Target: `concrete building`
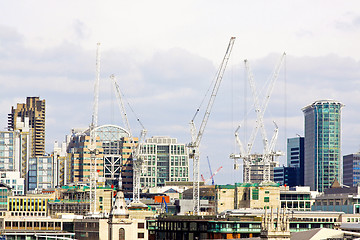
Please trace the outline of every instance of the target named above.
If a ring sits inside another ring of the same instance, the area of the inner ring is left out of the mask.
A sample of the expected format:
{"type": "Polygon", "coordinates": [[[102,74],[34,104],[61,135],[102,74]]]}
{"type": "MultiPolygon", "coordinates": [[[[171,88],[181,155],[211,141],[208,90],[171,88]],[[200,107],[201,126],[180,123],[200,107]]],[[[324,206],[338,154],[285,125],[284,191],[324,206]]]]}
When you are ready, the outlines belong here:
{"type": "Polygon", "coordinates": [[[322,194],[316,197],[315,203],[312,207],[312,210],[317,211],[324,211],[343,212],[349,214],[360,214],[360,186],[356,186],[352,187],[341,186],[336,180],[330,188],[324,190],[322,194]]]}
{"type": "MultiPolygon", "coordinates": [[[[99,138],[102,144],[103,151],[104,171],[104,176],[108,185],[118,185],[118,181],[122,172],[122,166],[127,164],[131,164],[130,160],[132,160],[131,151],[132,146],[129,139],[127,139],[130,135],[128,131],[118,126],[114,125],[104,125],[94,128],[95,136],[99,138]]],[[[130,180],[123,184],[123,188],[129,189],[128,188],[132,187],[132,173],[131,176],[131,180],[130,180]],[[127,186],[130,184],[127,182],[131,182],[131,186],[127,186]]],[[[137,138],[134,138],[135,144],[137,144],[137,138]]],[[[127,174],[124,174],[124,178],[127,178],[127,174]]]]}
{"type": "MultiPolygon", "coordinates": [[[[149,233],[149,236],[153,239],[165,240],[170,239],[187,239],[191,240],[200,239],[259,239],[262,228],[262,220],[265,213],[265,209],[237,209],[227,211],[220,215],[206,216],[160,216],[156,219],[147,221],[149,233]]],[[[319,228],[326,228],[335,229],[340,226],[342,213],[334,212],[286,212],[289,224],[289,229],[291,233],[299,232],[319,228]]]]}
{"type": "Polygon", "coordinates": [[[66,151],[66,142],[62,142],[60,146],[57,140],[54,144],[54,148],[52,156],[53,158],[53,173],[54,187],[67,185],[70,181],[69,177],[70,171],[69,169],[71,168],[70,162],[68,158],[68,155],[66,151]]]}
{"type": "Polygon", "coordinates": [[[36,190],[53,188],[54,186],[53,167],[53,157],[51,156],[39,156],[34,158],[30,158],[28,166],[27,187],[27,191],[32,191],[36,190]]]}
{"type": "Polygon", "coordinates": [[[349,186],[355,186],[359,185],[360,181],[360,153],[356,153],[354,154],[350,154],[343,156],[343,184],[349,186]]]}
{"type": "MultiPolygon", "coordinates": [[[[90,182],[90,174],[91,154],[89,149],[90,143],[90,135],[83,131],[78,131],[80,132],[73,131],[70,142],[67,147],[67,151],[69,154],[69,159],[71,162],[71,182],[75,183],[80,182],[90,182]]],[[[104,168],[103,151],[102,144],[98,136],[96,139],[96,144],[97,154],[95,155],[96,161],[96,168],[99,172],[98,173],[99,177],[103,177],[104,172],[104,168]]]]}
{"type": "Polygon", "coordinates": [[[28,169],[28,163],[30,152],[30,142],[29,129],[28,125],[21,124],[17,124],[23,126],[18,126],[18,130],[14,131],[0,131],[0,171],[16,171],[21,173],[21,177],[24,178],[26,177],[28,169]]]}
{"type": "Polygon", "coordinates": [[[304,143],[305,147],[305,157],[304,164],[305,168],[304,175],[304,182],[305,186],[310,186],[312,191],[313,190],[321,192],[330,187],[333,181],[336,179],[341,182],[342,181],[341,162],[341,110],[344,105],[338,101],[330,100],[319,100],[303,108],[305,120],[305,139],[304,143]]]}
{"type": "Polygon", "coordinates": [[[280,208],[280,189],[279,184],[269,183],[254,184],[244,183],[237,183],[234,185],[215,185],[216,195],[216,212],[219,213],[223,212],[227,210],[245,208],[257,209],[261,209],[280,208]]]}
{"type": "Polygon", "coordinates": [[[15,195],[24,195],[25,193],[25,179],[20,177],[20,172],[14,171],[0,171],[0,183],[6,184],[6,185],[12,189],[12,194],[15,195]]]}
{"type": "Polygon", "coordinates": [[[19,159],[16,159],[16,142],[15,137],[16,139],[16,133],[13,131],[1,131],[0,134],[0,170],[8,170],[12,171],[17,170],[18,172],[20,167],[19,164],[19,159]]]}
{"type": "Polygon", "coordinates": [[[318,194],[318,192],[312,191],[310,191],[310,187],[297,186],[291,188],[282,186],[281,188],[280,186],[280,201],[281,207],[282,209],[286,209],[292,211],[311,211],[311,209],[314,203],[315,203],[315,199],[318,194]]]}
{"type": "MultiPolygon", "coordinates": [[[[111,186],[111,185],[118,186],[118,181],[121,180],[122,189],[127,193],[132,192],[133,175],[132,160],[132,148],[137,145],[138,138],[133,137],[134,144],[130,141],[128,132],[124,129],[115,125],[103,125],[94,128],[94,134],[97,140],[98,154],[96,155],[97,169],[100,170],[99,176],[104,178],[106,185],[111,186]]],[[[72,134],[67,140],[67,150],[70,163],[70,172],[71,177],[70,182],[88,181],[90,172],[90,153],[88,147],[90,140],[90,134],[89,129],[73,129],[72,134]]]]}
{"type": "Polygon", "coordinates": [[[17,217],[8,216],[4,216],[0,218],[0,222],[1,234],[4,240],[5,239],[13,240],[18,239],[26,239],[30,240],[45,239],[74,239],[75,234],[73,230],[74,230],[74,219],[59,219],[40,217],[29,216],[17,217]]]}
{"type": "MultiPolygon", "coordinates": [[[[264,169],[263,154],[251,154],[250,157],[251,164],[250,165],[250,182],[253,183],[261,183],[264,179],[264,169]]],[[[273,181],[274,181],[274,168],[278,167],[278,162],[275,161],[275,159],[272,159],[271,163],[270,161],[270,180],[273,181]]],[[[245,176],[246,172],[245,174],[245,170],[247,169],[243,168],[243,176],[245,176]]]]}
{"type": "MultiPolygon", "coordinates": [[[[55,190],[55,194],[56,198],[48,200],[48,212],[49,216],[56,217],[63,214],[86,215],[90,214],[90,192],[88,186],[75,185],[73,186],[63,186],[55,190]]],[[[111,210],[113,205],[113,201],[114,189],[107,187],[97,187],[96,192],[96,209],[95,211],[101,214],[108,215],[111,210]]]]}
{"type": "Polygon", "coordinates": [[[51,199],[55,199],[55,195],[53,194],[29,194],[25,196],[9,196],[8,199],[8,207],[7,211],[10,213],[10,216],[17,217],[31,216],[40,217],[44,217],[48,216],[48,201],[51,199]]]}
{"type": "Polygon", "coordinates": [[[27,120],[29,125],[31,134],[30,135],[31,142],[30,144],[31,148],[30,155],[31,157],[42,156],[45,154],[45,100],[40,100],[39,97],[27,97],[26,103],[18,103],[16,108],[12,107],[11,112],[8,116],[8,130],[11,131],[18,130],[19,123],[27,124],[27,120]]]}
{"type": "Polygon", "coordinates": [[[141,149],[141,154],[144,161],[144,171],[140,179],[141,185],[143,187],[154,187],[165,186],[166,181],[178,182],[185,181],[189,181],[189,168],[188,149],[185,144],[177,143],[177,138],[163,137],[153,137],[146,140],[141,149]]]}
{"type": "Polygon", "coordinates": [[[0,211],[7,211],[7,209],[8,197],[12,196],[12,188],[7,185],[3,183],[0,183],[0,211]]]}

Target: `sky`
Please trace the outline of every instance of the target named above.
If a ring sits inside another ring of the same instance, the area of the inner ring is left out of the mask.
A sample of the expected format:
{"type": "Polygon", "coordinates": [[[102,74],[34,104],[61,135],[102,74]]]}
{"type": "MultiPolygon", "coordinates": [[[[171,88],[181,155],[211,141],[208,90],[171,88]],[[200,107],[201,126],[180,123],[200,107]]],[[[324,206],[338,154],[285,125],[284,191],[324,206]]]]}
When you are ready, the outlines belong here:
{"type": "MultiPolygon", "coordinates": [[[[225,53],[230,37],[236,37],[234,47],[201,142],[200,155],[201,172],[205,178],[210,176],[206,160],[208,156],[213,171],[223,166],[214,179],[217,184],[242,182],[241,171],[233,171],[233,162],[228,156],[239,151],[234,138],[234,130],[241,124],[241,141],[246,144],[255,122],[254,108],[243,59],[248,59],[259,93],[259,100],[264,98],[264,87],[284,51],[287,56],[281,68],[264,119],[269,140],[274,129],[273,120],[279,125],[279,134],[276,149],[286,152],[286,138],[304,135],[304,122],[302,108],[319,99],[332,99],[342,102],[345,106],[342,112],[342,155],[360,151],[359,103],[360,99],[360,2],[356,0],[342,1],[296,1],[277,0],[273,1],[201,0],[166,1],[161,0],[145,1],[67,1],[40,0],[36,1],[0,1],[0,122],[3,128],[7,128],[7,115],[15,104],[25,102],[26,96],[38,96],[46,101],[46,152],[52,153],[54,141],[63,141],[72,128],[88,127],[92,118],[94,84],[96,76],[96,48],[99,41],[101,58],[99,110],[99,124],[114,124],[124,126],[109,76],[114,74],[123,93],[126,104],[132,108],[127,110],[133,134],[138,136],[141,128],[136,120],[137,116],[148,131],[148,136],[168,136],[177,138],[180,143],[191,142],[189,123],[200,105],[201,109],[195,120],[196,126],[200,126],[208,100],[207,93],[225,53]]],[[[261,152],[262,144],[260,134],[254,143],[254,151],[261,152]]],[[[285,164],[285,157],[281,157],[280,164],[285,164]]]]}

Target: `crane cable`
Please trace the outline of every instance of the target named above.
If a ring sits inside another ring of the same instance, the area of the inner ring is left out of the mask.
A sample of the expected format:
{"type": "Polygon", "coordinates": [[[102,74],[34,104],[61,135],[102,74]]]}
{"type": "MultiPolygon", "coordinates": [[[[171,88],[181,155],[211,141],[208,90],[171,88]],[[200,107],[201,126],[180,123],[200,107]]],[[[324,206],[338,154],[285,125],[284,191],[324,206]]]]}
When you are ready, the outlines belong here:
{"type": "Polygon", "coordinates": [[[123,96],[124,100],[125,98],[126,103],[130,109],[136,119],[142,128],[143,129],[145,129],[144,126],[140,120],[140,119],[137,114],[136,114],[134,110],[127,99],[124,94],[119,87],[120,94],[123,96]]]}
{"type": "Polygon", "coordinates": [[[221,69],[217,70],[214,77],[212,81],[203,98],[201,102],[194,115],[192,119],[192,121],[194,121],[202,106],[209,93],[212,88],[213,90],[213,86],[216,80],[216,78],[220,70],[221,69]]]}

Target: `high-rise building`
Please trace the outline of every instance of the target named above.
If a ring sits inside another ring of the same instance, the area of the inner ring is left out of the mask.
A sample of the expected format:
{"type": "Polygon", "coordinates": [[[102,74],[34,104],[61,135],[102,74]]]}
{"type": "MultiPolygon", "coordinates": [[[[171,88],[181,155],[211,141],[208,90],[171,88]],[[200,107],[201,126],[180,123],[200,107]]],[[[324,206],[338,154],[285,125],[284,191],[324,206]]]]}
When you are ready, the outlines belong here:
{"type": "Polygon", "coordinates": [[[40,157],[30,158],[29,161],[29,167],[27,181],[27,190],[30,191],[44,189],[53,188],[54,186],[53,169],[53,157],[51,156],[38,156],[40,157]]]}
{"type": "Polygon", "coordinates": [[[163,137],[154,137],[146,139],[145,143],[141,147],[141,151],[140,153],[144,161],[144,165],[143,169],[145,170],[142,174],[140,180],[142,187],[152,187],[165,186],[166,181],[176,182],[185,181],[189,181],[189,168],[188,149],[185,144],[177,143],[177,138],[163,137]]]}
{"type": "Polygon", "coordinates": [[[69,178],[70,170],[69,172],[70,163],[67,152],[66,151],[66,142],[62,142],[60,146],[57,141],[55,141],[54,146],[53,155],[52,153],[53,159],[53,171],[54,185],[55,187],[68,185],[69,181],[68,182],[69,178]]]}
{"type": "Polygon", "coordinates": [[[305,168],[304,173],[304,182],[306,186],[310,186],[312,190],[322,192],[327,188],[329,188],[336,178],[340,182],[342,181],[341,162],[341,110],[344,105],[338,101],[330,100],[319,100],[303,108],[305,120],[305,139],[304,143],[305,149],[305,155],[304,164],[305,168]]]}
{"type": "Polygon", "coordinates": [[[291,187],[298,186],[304,186],[304,137],[287,138],[287,166],[285,166],[274,168],[274,181],[279,183],[282,185],[286,185],[291,187]]]}
{"type": "Polygon", "coordinates": [[[30,146],[31,150],[30,152],[31,156],[29,157],[43,156],[45,153],[45,100],[40,100],[39,97],[27,97],[26,103],[18,103],[16,108],[12,107],[11,112],[8,116],[8,130],[11,131],[15,130],[19,130],[19,126],[28,124],[30,129],[30,136],[31,142],[30,146]]]}
{"type": "MultiPolygon", "coordinates": [[[[132,162],[132,149],[134,147],[129,138],[129,133],[124,129],[119,126],[113,125],[102,125],[93,129],[97,147],[99,151],[96,155],[97,165],[97,170],[99,170],[99,177],[104,177],[105,184],[109,186],[113,185],[118,186],[120,179],[121,181],[122,189],[126,192],[132,192],[133,175],[132,162]]],[[[90,143],[90,129],[72,129],[72,135],[67,140],[67,144],[68,160],[71,164],[64,164],[65,168],[63,172],[67,172],[70,170],[71,177],[68,182],[89,181],[90,175],[90,152],[88,148],[90,143]],[[67,168],[71,168],[68,171],[67,168]]],[[[138,139],[134,137],[133,140],[136,147],[138,139]]]]}
{"type": "Polygon", "coordinates": [[[291,187],[300,186],[299,181],[299,168],[293,167],[281,166],[283,167],[275,167],[274,170],[274,182],[279,184],[282,185],[291,187]]]}
{"type": "Polygon", "coordinates": [[[360,153],[356,153],[354,154],[350,154],[343,156],[343,184],[350,187],[354,186],[358,186],[360,182],[360,153]]]}
{"type": "MultiPolygon", "coordinates": [[[[70,172],[71,176],[70,181],[75,183],[78,182],[89,182],[91,175],[91,164],[92,158],[90,150],[90,135],[84,132],[78,132],[73,134],[70,142],[67,147],[67,150],[69,154],[69,159],[71,162],[70,164],[71,168],[70,172]]],[[[96,148],[97,152],[95,156],[96,164],[96,168],[99,177],[103,177],[104,169],[103,153],[102,144],[98,136],[96,139],[96,148]]]]}

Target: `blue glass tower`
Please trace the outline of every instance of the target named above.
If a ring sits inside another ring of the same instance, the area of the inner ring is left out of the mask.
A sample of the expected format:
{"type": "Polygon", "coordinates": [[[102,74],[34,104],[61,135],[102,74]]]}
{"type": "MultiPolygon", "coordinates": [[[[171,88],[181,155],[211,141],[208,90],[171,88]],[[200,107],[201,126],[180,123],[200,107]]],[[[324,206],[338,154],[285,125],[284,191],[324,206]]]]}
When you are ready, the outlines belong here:
{"type": "Polygon", "coordinates": [[[336,179],[340,182],[342,182],[341,162],[341,110],[344,105],[338,101],[330,100],[318,100],[302,109],[305,119],[305,159],[304,164],[305,168],[304,175],[304,182],[306,186],[310,186],[311,190],[315,190],[321,192],[330,187],[333,181],[336,179]]]}

